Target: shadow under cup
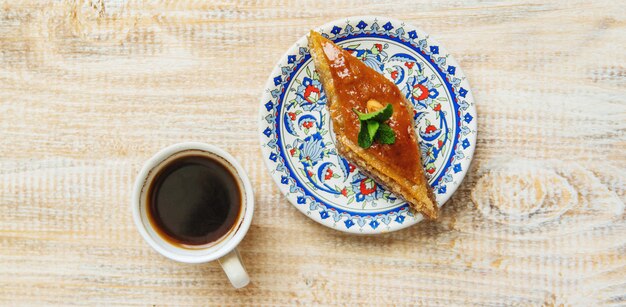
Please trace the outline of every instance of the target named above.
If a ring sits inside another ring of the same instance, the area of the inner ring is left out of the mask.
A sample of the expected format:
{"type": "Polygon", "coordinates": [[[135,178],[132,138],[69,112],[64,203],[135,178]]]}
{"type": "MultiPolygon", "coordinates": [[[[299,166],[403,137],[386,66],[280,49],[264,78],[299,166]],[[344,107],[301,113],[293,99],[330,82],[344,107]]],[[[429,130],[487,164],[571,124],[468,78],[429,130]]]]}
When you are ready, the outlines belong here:
{"type": "Polygon", "coordinates": [[[146,174],[140,174],[144,179],[139,195],[138,207],[140,223],[140,230],[150,245],[163,255],[171,259],[182,262],[193,263],[207,262],[218,259],[234,249],[244,236],[250,223],[252,194],[248,188],[250,185],[245,174],[230,155],[216,148],[211,148],[210,151],[198,149],[177,150],[173,148],[170,152],[164,152],[162,156],[156,155],[146,164],[150,167],[146,174]],[[228,230],[220,237],[210,242],[198,245],[184,244],[166,234],[155,218],[150,206],[153,201],[152,196],[153,185],[160,180],[171,166],[179,161],[190,158],[203,159],[214,162],[228,171],[236,183],[239,194],[239,201],[231,206],[231,210],[239,206],[238,213],[228,230]]]}

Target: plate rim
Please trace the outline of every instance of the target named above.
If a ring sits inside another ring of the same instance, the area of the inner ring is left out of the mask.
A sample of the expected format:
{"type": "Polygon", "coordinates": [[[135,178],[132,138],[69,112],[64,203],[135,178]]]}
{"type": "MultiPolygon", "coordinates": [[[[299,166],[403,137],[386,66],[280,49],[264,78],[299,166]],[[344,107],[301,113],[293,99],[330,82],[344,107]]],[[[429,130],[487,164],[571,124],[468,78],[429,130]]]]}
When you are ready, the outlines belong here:
{"type": "MultiPolygon", "coordinates": [[[[258,136],[260,144],[260,152],[267,170],[281,193],[288,201],[293,206],[310,219],[324,226],[341,232],[359,235],[373,235],[397,231],[414,225],[424,220],[423,214],[417,213],[412,219],[400,224],[389,226],[390,229],[373,229],[337,227],[327,224],[320,218],[307,213],[302,204],[296,204],[297,200],[292,198],[288,187],[283,187],[279,177],[274,175],[274,163],[264,155],[272,151],[267,149],[264,131],[267,126],[264,119],[270,111],[265,111],[265,105],[268,100],[275,100],[271,95],[271,89],[278,86],[274,83],[274,76],[281,76],[281,64],[285,62],[290,54],[297,54],[300,47],[306,46],[307,33],[296,40],[282,55],[275,63],[272,70],[267,79],[260,98],[258,114],[258,136]]],[[[472,143],[469,147],[464,149],[468,161],[457,180],[457,184],[452,187],[452,191],[445,194],[445,199],[437,204],[440,209],[452,196],[464,180],[471,167],[475,150],[478,131],[478,119],[476,106],[469,80],[456,60],[439,41],[415,25],[391,17],[368,15],[358,15],[333,20],[322,25],[310,28],[319,32],[344,24],[351,24],[354,19],[367,22],[368,24],[389,22],[404,28],[409,27],[408,31],[415,31],[425,35],[429,45],[437,46],[449,62],[447,66],[453,64],[461,80],[467,87],[467,93],[464,97],[469,104],[467,113],[474,113],[473,122],[467,124],[473,129],[465,137],[472,143]]]]}

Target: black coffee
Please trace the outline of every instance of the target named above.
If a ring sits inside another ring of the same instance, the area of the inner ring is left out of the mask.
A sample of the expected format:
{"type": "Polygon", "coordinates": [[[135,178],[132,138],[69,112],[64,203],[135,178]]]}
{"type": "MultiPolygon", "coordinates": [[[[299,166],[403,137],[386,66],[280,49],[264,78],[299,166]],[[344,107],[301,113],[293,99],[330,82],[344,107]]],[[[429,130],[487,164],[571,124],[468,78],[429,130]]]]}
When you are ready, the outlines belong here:
{"type": "Polygon", "coordinates": [[[242,198],[240,186],[233,173],[219,161],[206,156],[191,155],[179,158],[170,162],[159,171],[148,190],[148,215],[152,223],[163,238],[175,244],[196,246],[208,244],[217,240],[229,232],[237,220],[240,213],[242,198]]]}

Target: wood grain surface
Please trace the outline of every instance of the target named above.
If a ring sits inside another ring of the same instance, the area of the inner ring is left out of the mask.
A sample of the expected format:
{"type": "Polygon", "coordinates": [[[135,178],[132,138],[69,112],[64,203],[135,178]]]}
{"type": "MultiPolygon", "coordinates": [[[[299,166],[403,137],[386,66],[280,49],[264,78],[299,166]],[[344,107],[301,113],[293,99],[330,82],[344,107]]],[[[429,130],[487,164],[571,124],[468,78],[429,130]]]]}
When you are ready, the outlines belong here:
{"type": "Polygon", "coordinates": [[[4,305],[219,305],[544,305],[626,305],[626,52],[626,2],[619,0],[577,1],[287,1],[116,1],[0,1],[0,302],[4,305]],[[364,14],[388,16],[404,20],[432,34],[457,58],[471,83],[479,115],[478,145],[471,170],[454,197],[444,206],[440,219],[381,236],[353,236],[322,227],[298,212],[280,195],[261,159],[257,127],[258,101],[269,73],[284,51],[308,30],[335,19],[364,14]],[[238,158],[252,179],[257,205],[251,229],[239,248],[253,282],[241,291],[232,288],[217,263],[190,265],[171,262],[151,249],[134,229],[129,202],[132,183],[143,162],[162,147],[181,141],[199,141],[221,146],[238,158]]]}

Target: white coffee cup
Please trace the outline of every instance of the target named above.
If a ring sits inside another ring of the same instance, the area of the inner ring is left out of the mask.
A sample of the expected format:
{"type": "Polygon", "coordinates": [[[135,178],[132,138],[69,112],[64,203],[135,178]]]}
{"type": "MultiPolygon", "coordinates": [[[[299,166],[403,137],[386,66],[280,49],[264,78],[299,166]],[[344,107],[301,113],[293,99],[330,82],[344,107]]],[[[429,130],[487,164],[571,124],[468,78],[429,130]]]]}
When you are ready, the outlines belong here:
{"type": "Polygon", "coordinates": [[[236,247],[244,237],[248,230],[253,216],[254,206],[254,199],[252,187],[248,177],[239,163],[228,153],[214,146],[195,142],[188,142],[173,145],[161,150],[146,162],[140,172],[135,182],[131,202],[134,221],[140,234],[151,247],[164,256],[173,260],[186,263],[203,263],[218,260],[230,281],[235,288],[240,288],[246,286],[250,280],[236,247]],[[242,195],[240,213],[238,219],[231,228],[229,232],[216,241],[198,248],[188,248],[170,243],[158,234],[148,216],[148,190],[157,173],[170,162],[188,155],[202,155],[220,162],[234,174],[239,184],[242,195]]]}

